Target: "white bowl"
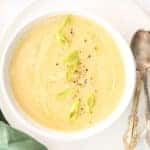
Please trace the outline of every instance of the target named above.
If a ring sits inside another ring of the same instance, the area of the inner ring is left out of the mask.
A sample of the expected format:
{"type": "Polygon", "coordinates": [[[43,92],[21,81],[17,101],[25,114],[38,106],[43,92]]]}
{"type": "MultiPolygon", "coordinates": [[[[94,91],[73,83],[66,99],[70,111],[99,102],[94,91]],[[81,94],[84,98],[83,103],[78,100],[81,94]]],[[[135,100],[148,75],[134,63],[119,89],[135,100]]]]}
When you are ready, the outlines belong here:
{"type": "MultiPolygon", "coordinates": [[[[135,64],[133,56],[130,49],[119,33],[112,28],[109,24],[102,19],[86,12],[82,12],[70,10],[63,10],[59,11],[53,11],[45,12],[37,13],[39,14],[33,16],[29,19],[25,19],[24,23],[19,21],[16,29],[14,29],[14,24],[13,26],[9,28],[9,37],[6,38],[4,43],[3,44],[3,49],[2,56],[0,62],[0,89],[2,93],[3,97],[3,100],[7,106],[7,112],[12,113],[16,116],[17,119],[19,124],[21,124],[37,135],[44,137],[48,139],[66,140],[66,141],[83,139],[100,132],[107,128],[114,122],[117,120],[127,107],[132,97],[134,89],[136,77],[135,64]],[[106,119],[101,122],[96,124],[89,128],[81,130],[74,132],[65,133],[42,127],[27,117],[20,109],[13,99],[14,99],[13,95],[11,92],[11,88],[9,84],[8,83],[8,73],[7,75],[9,61],[11,57],[11,51],[10,46],[11,48],[12,44],[20,32],[24,29],[26,25],[28,25],[37,19],[43,16],[47,16],[59,14],[67,14],[69,13],[79,15],[90,19],[94,21],[102,26],[110,33],[117,44],[120,50],[121,56],[124,64],[126,80],[125,81],[125,87],[123,95],[122,95],[120,103],[116,108],[106,119]]],[[[3,104],[2,106],[1,104],[2,110],[4,110],[5,109],[3,104]]]]}

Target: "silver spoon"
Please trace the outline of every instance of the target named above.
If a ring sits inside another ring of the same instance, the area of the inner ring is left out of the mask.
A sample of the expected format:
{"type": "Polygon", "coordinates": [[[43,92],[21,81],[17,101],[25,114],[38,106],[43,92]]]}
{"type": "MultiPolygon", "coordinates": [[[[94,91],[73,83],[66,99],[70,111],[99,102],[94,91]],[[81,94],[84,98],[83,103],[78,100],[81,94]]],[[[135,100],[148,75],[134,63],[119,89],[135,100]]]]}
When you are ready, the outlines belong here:
{"type": "Polygon", "coordinates": [[[139,30],[135,35],[134,39],[132,43],[132,47],[134,55],[135,55],[136,61],[138,68],[143,71],[144,90],[146,98],[146,110],[145,114],[146,124],[146,136],[145,136],[147,144],[149,144],[150,146],[150,97],[148,87],[148,76],[147,72],[150,66],[150,33],[149,31],[139,30]]]}
{"type": "Polygon", "coordinates": [[[136,49],[138,49],[136,42],[137,44],[137,38],[139,35],[140,30],[139,32],[136,32],[131,42],[131,47],[136,60],[137,68],[137,79],[135,91],[133,99],[132,109],[128,119],[128,128],[125,133],[123,137],[124,147],[125,145],[125,150],[134,150],[134,149],[136,146],[138,142],[139,138],[138,129],[137,131],[138,121],[138,112],[139,98],[142,84],[143,76],[144,72],[141,66],[143,64],[139,63],[139,58],[135,57],[137,56],[137,52],[136,49]]]}
{"type": "MultiPolygon", "coordinates": [[[[149,119],[150,121],[150,107],[149,102],[150,104],[149,97],[147,82],[147,70],[150,66],[150,33],[146,31],[142,30],[140,30],[135,33],[131,42],[131,48],[135,57],[137,67],[137,83],[135,91],[134,101],[133,102],[132,109],[131,113],[129,117],[129,126],[127,131],[126,131],[123,140],[124,138],[124,143],[126,150],[133,150],[136,146],[137,143],[139,139],[138,130],[137,132],[138,118],[138,112],[139,98],[141,86],[142,81],[144,80],[144,87],[146,98],[147,105],[146,114],[146,118],[147,124],[146,129],[150,123],[149,119]]],[[[146,140],[148,144],[150,140],[149,138],[150,132],[149,132],[150,130],[147,130],[146,136],[146,140]]]]}
{"type": "MultiPolygon", "coordinates": [[[[138,30],[133,37],[132,41],[131,42],[131,46],[133,53],[135,57],[137,68],[137,72],[139,72],[141,81],[144,81],[144,89],[146,97],[146,123],[147,121],[146,130],[147,128],[146,135],[146,139],[147,143],[150,143],[150,129],[148,129],[148,125],[150,124],[150,100],[148,91],[147,78],[147,71],[150,66],[150,32],[142,30],[138,30]]],[[[134,149],[135,145],[136,146],[138,138],[138,136],[137,135],[135,139],[135,137],[131,136],[136,142],[132,148],[130,149],[134,149]]],[[[132,132],[137,132],[136,130],[138,129],[132,129],[132,132]]],[[[138,104],[136,106],[133,102],[133,105],[135,105],[135,107],[138,107],[138,104]]],[[[137,116],[137,112],[135,112],[136,114],[137,116]]],[[[137,83],[138,85],[138,80],[137,83]]],[[[137,123],[136,126],[137,128],[137,123]]],[[[139,102],[138,100],[137,104],[138,102],[139,102]]],[[[135,122],[134,120],[133,122],[135,122]]],[[[136,109],[137,111],[137,108],[136,109]]]]}

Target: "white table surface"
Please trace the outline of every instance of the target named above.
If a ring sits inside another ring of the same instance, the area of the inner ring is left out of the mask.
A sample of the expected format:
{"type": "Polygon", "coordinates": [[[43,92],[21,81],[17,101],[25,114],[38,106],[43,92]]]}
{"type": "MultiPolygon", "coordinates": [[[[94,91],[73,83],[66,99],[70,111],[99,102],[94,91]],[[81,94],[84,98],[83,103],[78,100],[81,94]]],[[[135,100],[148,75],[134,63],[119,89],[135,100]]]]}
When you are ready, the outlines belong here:
{"type": "MultiPolygon", "coordinates": [[[[102,17],[109,22],[123,35],[125,39],[129,42],[133,34],[137,29],[142,28],[150,30],[150,17],[134,2],[137,0],[68,0],[37,0],[30,5],[29,4],[31,0],[0,0],[0,28],[1,34],[4,28],[5,30],[7,27],[17,14],[19,13],[21,14],[22,9],[28,5],[28,7],[23,10],[26,15],[27,16],[31,14],[44,9],[59,8],[66,8],[87,9],[102,17]]],[[[130,111],[130,105],[127,109],[117,122],[115,122],[112,126],[101,133],[97,135],[81,141],[75,142],[71,142],[49,141],[46,139],[30,132],[29,129],[27,132],[40,141],[45,144],[46,144],[49,150],[123,150],[122,137],[127,125],[127,118],[130,111]]],[[[22,130],[26,127],[21,126],[15,119],[17,119],[8,110],[4,112],[6,116],[9,121],[13,126],[22,130]]],[[[139,113],[141,118],[141,122],[139,129],[143,128],[144,116],[143,118],[144,110],[144,98],[142,91],[141,98],[140,112],[139,113]]],[[[139,146],[138,144],[137,150],[146,150],[150,149],[141,139],[139,146]]]]}

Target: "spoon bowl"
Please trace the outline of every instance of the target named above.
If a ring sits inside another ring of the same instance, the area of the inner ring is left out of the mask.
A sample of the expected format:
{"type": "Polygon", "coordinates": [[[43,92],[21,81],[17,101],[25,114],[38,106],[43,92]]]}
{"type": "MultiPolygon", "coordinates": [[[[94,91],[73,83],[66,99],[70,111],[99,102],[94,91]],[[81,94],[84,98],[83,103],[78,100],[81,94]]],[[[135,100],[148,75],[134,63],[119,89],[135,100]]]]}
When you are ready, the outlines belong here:
{"type": "Polygon", "coordinates": [[[139,30],[134,34],[132,41],[131,42],[131,48],[136,60],[137,68],[137,70],[141,71],[145,71],[144,70],[149,68],[150,66],[150,33],[149,31],[139,30]]]}

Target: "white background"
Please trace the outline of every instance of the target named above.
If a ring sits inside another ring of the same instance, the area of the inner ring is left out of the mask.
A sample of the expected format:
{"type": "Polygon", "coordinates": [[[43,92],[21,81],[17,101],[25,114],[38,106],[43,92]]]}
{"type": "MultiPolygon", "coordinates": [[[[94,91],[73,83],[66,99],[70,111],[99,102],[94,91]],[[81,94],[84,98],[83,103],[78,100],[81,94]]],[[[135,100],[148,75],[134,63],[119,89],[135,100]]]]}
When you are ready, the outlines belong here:
{"type": "MultiPolygon", "coordinates": [[[[123,35],[125,39],[129,42],[133,34],[137,29],[141,28],[150,29],[150,16],[143,11],[136,2],[136,0],[36,0],[33,4],[29,6],[30,1],[34,0],[0,0],[0,35],[2,32],[18,13],[21,13],[22,9],[28,6],[28,8],[23,11],[29,14],[30,16],[30,12],[34,12],[49,8],[50,9],[55,7],[60,8],[64,7],[69,8],[71,7],[79,9],[87,9],[102,17],[109,22],[123,35]]],[[[76,142],[66,143],[55,141],[48,141],[42,137],[38,137],[38,135],[31,135],[33,136],[48,146],[49,150],[123,150],[122,137],[127,125],[127,118],[130,111],[130,105],[124,114],[122,115],[118,121],[113,124],[110,128],[95,136],[83,141],[76,142]]],[[[141,97],[140,114],[141,119],[140,121],[140,125],[139,129],[142,131],[144,124],[143,113],[144,115],[144,97],[142,93],[141,97]]],[[[14,127],[21,128],[18,123],[17,123],[13,114],[7,114],[7,118],[11,123],[14,127]]],[[[145,143],[141,140],[137,148],[139,150],[147,150],[149,149],[145,143]]],[[[147,11],[150,6],[150,0],[145,0],[146,1],[147,11]]]]}

